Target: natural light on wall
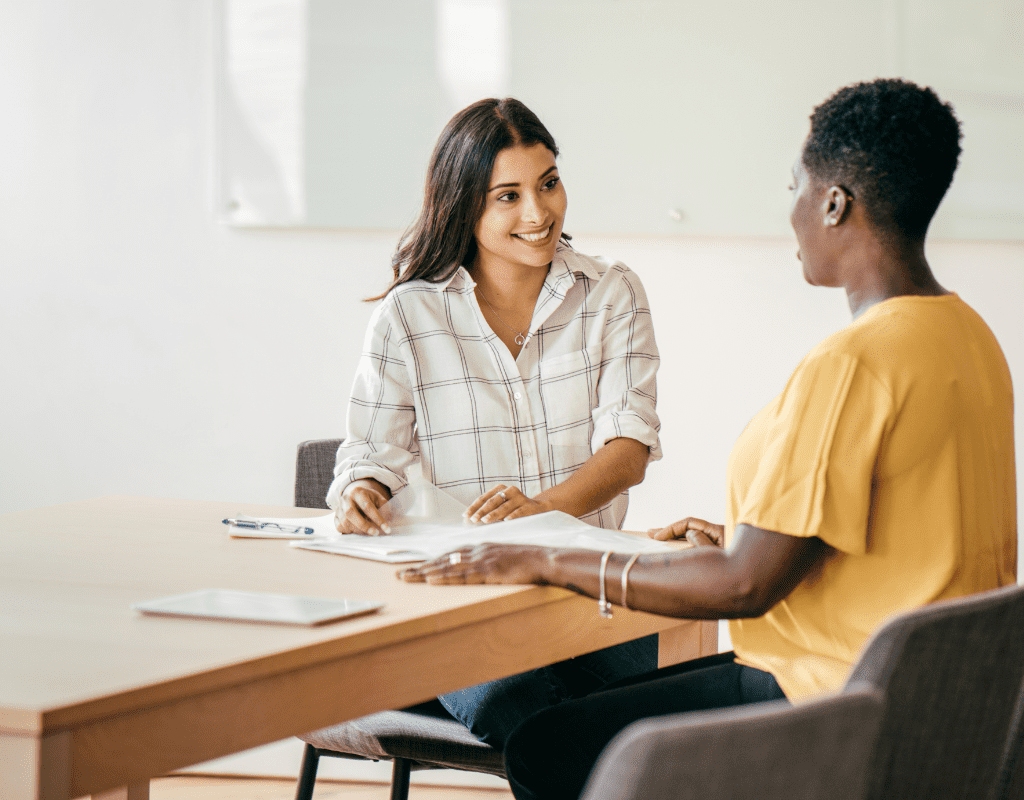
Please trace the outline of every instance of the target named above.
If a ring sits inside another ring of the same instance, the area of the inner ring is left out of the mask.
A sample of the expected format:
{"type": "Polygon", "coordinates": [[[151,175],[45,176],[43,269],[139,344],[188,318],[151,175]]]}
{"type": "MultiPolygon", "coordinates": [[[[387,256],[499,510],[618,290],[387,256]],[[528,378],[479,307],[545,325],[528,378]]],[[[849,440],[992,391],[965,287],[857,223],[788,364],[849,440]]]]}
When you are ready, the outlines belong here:
{"type": "Polygon", "coordinates": [[[969,5],[960,0],[868,0],[840,27],[818,14],[818,0],[769,4],[748,0],[725,3],[681,3],[676,0],[389,0],[371,3],[336,0],[220,0],[222,27],[217,119],[220,218],[231,225],[402,230],[416,218],[431,148],[451,114],[482,97],[515,95],[539,115],[562,148],[560,167],[571,197],[567,222],[573,233],[789,237],[787,174],[806,132],[809,110],[842,85],[893,73],[933,87],[955,106],[964,126],[965,151],[957,177],[935,219],[933,237],[1016,240],[1024,237],[1024,167],[1024,51],[1020,47],[1024,0],[993,0],[969,5]],[[800,41],[799,48],[778,48],[783,41],[800,41]]]}
{"type": "Polygon", "coordinates": [[[510,23],[509,0],[437,0],[437,44],[438,72],[448,103],[454,112],[483,97],[503,97],[508,93],[510,76],[510,23]]]}
{"type": "Polygon", "coordinates": [[[308,58],[308,0],[225,0],[223,18],[223,80],[226,90],[221,95],[221,120],[227,129],[221,135],[230,137],[231,147],[221,146],[221,157],[229,161],[224,174],[229,177],[224,189],[226,215],[237,224],[255,224],[272,218],[283,224],[299,224],[306,219],[305,162],[305,92],[308,58]]]}

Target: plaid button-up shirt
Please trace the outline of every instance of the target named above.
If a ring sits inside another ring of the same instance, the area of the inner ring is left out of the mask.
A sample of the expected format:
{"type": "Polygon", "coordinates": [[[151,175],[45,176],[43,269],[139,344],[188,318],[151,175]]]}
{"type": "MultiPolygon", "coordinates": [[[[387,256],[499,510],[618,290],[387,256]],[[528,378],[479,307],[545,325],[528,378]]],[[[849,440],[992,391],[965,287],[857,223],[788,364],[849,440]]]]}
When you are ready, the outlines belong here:
{"type": "MultiPolygon", "coordinates": [[[[649,446],[651,461],[661,457],[655,401],[659,358],[646,294],[638,277],[623,264],[586,256],[560,244],[537,302],[526,343],[516,359],[485,321],[474,293],[475,282],[463,267],[441,285],[412,280],[393,289],[376,310],[370,322],[349,405],[346,438],[338,452],[335,476],[326,501],[337,510],[343,489],[354,480],[373,477],[395,492],[406,484],[406,470],[419,459],[424,478],[467,505],[498,482],[517,486],[530,497],[565,480],[609,439],[629,437],[649,446]]],[[[581,519],[605,528],[620,528],[627,510],[626,492],[581,519]]]]}

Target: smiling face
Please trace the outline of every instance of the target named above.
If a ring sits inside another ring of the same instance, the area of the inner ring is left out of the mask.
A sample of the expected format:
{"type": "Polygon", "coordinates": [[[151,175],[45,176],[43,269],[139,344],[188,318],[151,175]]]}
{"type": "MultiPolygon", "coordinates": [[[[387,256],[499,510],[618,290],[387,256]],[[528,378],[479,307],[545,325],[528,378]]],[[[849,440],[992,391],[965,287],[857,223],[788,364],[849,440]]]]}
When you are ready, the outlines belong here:
{"type": "Polygon", "coordinates": [[[544,145],[539,143],[529,146],[517,145],[500,151],[496,158],[488,188],[483,213],[474,230],[478,250],[473,269],[494,269],[546,268],[551,262],[561,233],[567,205],[567,198],[557,171],[554,154],[544,145]]]}

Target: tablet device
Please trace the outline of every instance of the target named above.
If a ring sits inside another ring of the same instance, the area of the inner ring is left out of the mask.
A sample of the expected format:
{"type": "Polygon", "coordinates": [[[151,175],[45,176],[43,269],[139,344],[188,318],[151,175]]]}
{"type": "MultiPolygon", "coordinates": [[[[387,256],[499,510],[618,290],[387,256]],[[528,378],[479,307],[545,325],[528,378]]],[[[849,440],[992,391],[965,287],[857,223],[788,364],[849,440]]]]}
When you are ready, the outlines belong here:
{"type": "Polygon", "coordinates": [[[132,604],[132,608],[145,614],[295,625],[313,626],[349,617],[373,612],[384,606],[383,602],[344,598],[309,597],[223,589],[205,589],[183,594],[132,604]]]}

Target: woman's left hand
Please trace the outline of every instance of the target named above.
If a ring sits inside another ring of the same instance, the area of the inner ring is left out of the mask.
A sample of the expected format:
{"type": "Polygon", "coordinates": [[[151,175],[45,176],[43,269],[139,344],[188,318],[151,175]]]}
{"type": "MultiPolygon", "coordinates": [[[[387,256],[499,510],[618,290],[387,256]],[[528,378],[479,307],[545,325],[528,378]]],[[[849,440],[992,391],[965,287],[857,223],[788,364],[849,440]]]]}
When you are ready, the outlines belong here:
{"type": "Polygon", "coordinates": [[[407,582],[426,582],[432,584],[534,584],[545,583],[545,571],[554,548],[531,545],[485,543],[480,545],[465,547],[419,565],[400,570],[396,573],[397,577],[407,582]]]}
{"type": "Polygon", "coordinates": [[[464,513],[473,523],[491,523],[506,520],[510,520],[546,512],[552,510],[548,504],[532,499],[516,487],[498,484],[476,499],[464,513]]]}

